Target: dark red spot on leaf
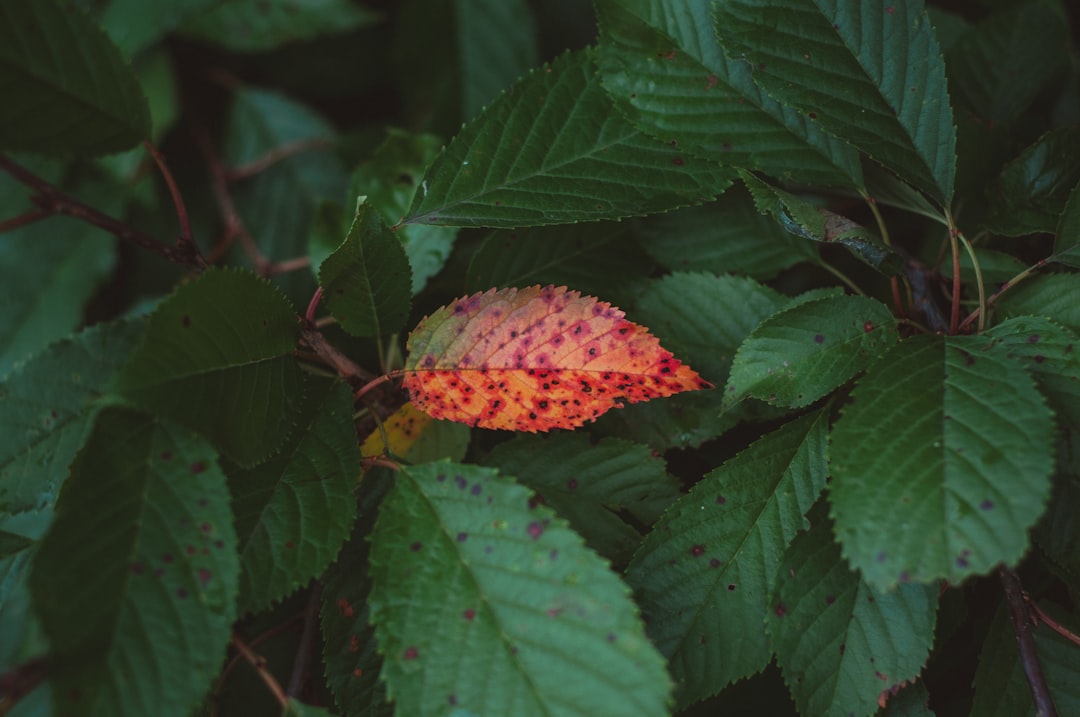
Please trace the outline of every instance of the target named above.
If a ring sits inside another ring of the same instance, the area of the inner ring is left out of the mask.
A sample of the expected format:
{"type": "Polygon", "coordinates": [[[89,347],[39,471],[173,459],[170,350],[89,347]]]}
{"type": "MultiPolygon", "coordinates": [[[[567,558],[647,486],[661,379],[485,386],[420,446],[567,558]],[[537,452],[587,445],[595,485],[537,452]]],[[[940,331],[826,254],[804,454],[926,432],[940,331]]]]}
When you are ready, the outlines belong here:
{"type": "Polygon", "coordinates": [[[409,646],[404,652],[404,660],[413,660],[419,658],[419,653],[418,648],[414,646],[409,646]]]}
{"type": "Polygon", "coordinates": [[[539,539],[542,535],[544,531],[544,528],[542,524],[537,522],[532,522],[527,526],[526,531],[529,536],[534,540],[539,539]]]}
{"type": "Polygon", "coordinates": [[[824,343],[825,339],[824,335],[820,334],[815,334],[814,339],[815,343],[820,344],[824,343]]]}
{"type": "Polygon", "coordinates": [[[702,556],[705,551],[705,546],[702,544],[696,544],[691,547],[689,551],[692,556],[697,557],[702,556]]]}

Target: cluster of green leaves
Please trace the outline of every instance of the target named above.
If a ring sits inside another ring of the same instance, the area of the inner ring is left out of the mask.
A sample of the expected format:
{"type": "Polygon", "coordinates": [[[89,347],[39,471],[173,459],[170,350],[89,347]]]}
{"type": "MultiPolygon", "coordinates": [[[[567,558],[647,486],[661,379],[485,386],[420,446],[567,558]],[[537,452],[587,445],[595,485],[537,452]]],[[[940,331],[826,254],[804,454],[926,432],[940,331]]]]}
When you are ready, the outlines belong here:
{"type": "MultiPolygon", "coordinates": [[[[36,674],[43,685],[0,706],[11,714],[576,715],[759,714],[1034,715],[1031,696],[995,571],[1016,567],[1038,611],[1080,632],[1080,351],[1080,56],[1061,0],[980,1],[964,16],[909,0],[873,4],[844,0],[594,0],[595,18],[577,2],[510,0],[183,0],[0,0],[0,429],[0,684],[10,692],[36,674]],[[358,444],[405,399],[397,391],[373,391],[353,405],[359,382],[403,365],[404,334],[435,306],[472,291],[552,282],[616,303],[718,388],[616,410],[576,433],[515,437],[436,423],[395,473],[361,460],[358,444]],[[174,205],[138,143],[161,145],[186,200],[196,240],[214,268],[179,266],[78,219],[86,205],[162,239],[176,234],[174,205]],[[228,644],[266,657],[261,679],[228,644]],[[317,289],[321,331],[301,319],[317,289]],[[26,171],[63,192],[26,186],[26,171]]],[[[1033,633],[1045,681],[1060,714],[1080,714],[1080,647],[1043,624],[1033,633]]]]}

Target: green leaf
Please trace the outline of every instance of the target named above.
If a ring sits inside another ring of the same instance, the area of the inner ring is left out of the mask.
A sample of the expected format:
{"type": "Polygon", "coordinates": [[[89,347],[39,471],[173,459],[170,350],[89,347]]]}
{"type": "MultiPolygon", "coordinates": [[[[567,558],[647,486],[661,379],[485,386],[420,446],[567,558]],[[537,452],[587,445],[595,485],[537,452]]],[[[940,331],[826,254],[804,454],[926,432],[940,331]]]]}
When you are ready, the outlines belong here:
{"type": "Polygon", "coordinates": [[[989,329],[986,335],[997,340],[993,348],[998,355],[1003,354],[1022,363],[1035,378],[1046,396],[1061,418],[1076,428],[1080,428],[1080,356],[1073,348],[1080,346],[1080,337],[1075,333],[1043,317],[1029,316],[1009,319],[989,329]]]}
{"type": "Polygon", "coordinates": [[[1065,326],[1074,332],[1080,333],[1080,285],[1075,274],[1062,273],[1037,276],[1014,288],[1002,296],[996,306],[1001,318],[1038,315],[1047,317],[1065,326]]]}
{"type": "MultiPolygon", "coordinates": [[[[65,337],[81,325],[86,304],[115,268],[117,252],[115,238],[90,225],[72,218],[55,217],[4,234],[0,239],[0,300],[3,310],[0,314],[0,378],[8,373],[16,363],[43,349],[52,342],[65,337]]],[[[4,207],[3,218],[27,209],[18,203],[0,202],[4,207]]],[[[8,183],[0,180],[0,192],[10,192],[8,183]]]]}
{"type": "Polygon", "coordinates": [[[1048,132],[1027,148],[1003,169],[991,191],[992,213],[986,222],[992,231],[1010,236],[1018,236],[1033,233],[1054,233],[1057,229],[1071,192],[1080,181],[1080,127],[1066,127],[1048,132]]]}
{"type": "Polygon", "coordinates": [[[662,345],[684,361],[695,367],[704,378],[719,385],[725,381],[737,348],[759,323],[779,310],[788,302],[788,298],[750,278],[731,276],[718,276],[702,273],[677,272],[650,282],[637,300],[633,318],[645,325],[660,340],[662,345]]]}
{"type": "Polygon", "coordinates": [[[499,93],[539,63],[540,57],[531,9],[525,0],[407,0],[399,4],[396,62],[400,87],[404,90],[407,115],[426,130],[447,136],[457,131],[462,123],[473,118],[496,99],[499,93]]]}
{"type": "Polygon", "coordinates": [[[367,204],[358,204],[353,222],[345,241],[321,265],[319,277],[330,312],[347,332],[356,336],[383,336],[399,331],[405,324],[410,309],[410,291],[412,283],[408,259],[401,245],[382,220],[376,209],[367,204]]]}
{"type": "Polygon", "coordinates": [[[520,287],[538,284],[543,285],[568,286],[585,294],[600,297],[616,305],[626,305],[632,298],[631,285],[647,276],[651,268],[649,261],[629,233],[628,224],[608,223],[493,231],[476,251],[469,265],[466,281],[466,291],[480,291],[495,287],[520,287]]]}
{"type": "Polygon", "coordinates": [[[229,0],[208,12],[190,17],[182,26],[181,34],[236,52],[263,52],[294,42],[317,39],[378,23],[380,14],[345,0],[305,0],[299,3],[291,0],[229,0]]]}
{"type": "Polygon", "coordinates": [[[391,128],[386,139],[375,151],[371,158],[356,169],[351,177],[349,201],[353,202],[358,195],[366,196],[369,204],[379,209],[387,225],[394,226],[395,234],[403,244],[412,269],[412,295],[418,294],[428,281],[442,269],[450,255],[458,232],[458,228],[423,225],[399,225],[421,186],[422,176],[443,147],[443,141],[431,135],[409,133],[391,128]]]}
{"type": "Polygon", "coordinates": [[[1061,215],[1056,234],[1054,249],[1054,254],[1049,259],[1076,268],[1080,268],[1080,182],[1072,190],[1061,215]]]}
{"type": "Polygon", "coordinates": [[[863,227],[846,217],[818,207],[795,195],[766,184],[749,173],[741,172],[740,176],[752,195],[760,212],[770,214],[791,234],[816,242],[842,244],[860,260],[884,274],[893,275],[898,274],[903,262],[902,257],[863,227]]]}
{"type": "Polygon", "coordinates": [[[990,340],[979,337],[918,336],[899,343],[859,381],[832,432],[830,457],[832,514],[844,553],[870,584],[881,590],[910,580],[924,582],[943,577],[956,584],[968,576],[987,573],[1000,563],[1015,564],[1027,549],[1029,531],[1045,508],[1049,496],[1054,426],[1052,414],[1020,362],[987,350],[990,340]]]}
{"type": "Polygon", "coordinates": [[[647,638],[628,589],[562,520],[532,497],[529,491],[484,468],[441,462],[401,469],[390,495],[383,503],[372,541],[372,617],[383,658],[383,676],[399,713],[423,717],[457,711],[479,714],[616,716],[666,715],[670,686],[661,659],[647,638]]]}
{"type": "Polygon", "coordinates": [[[802,303],[771,316],[758,325],[737,350],[725,391],[725,400],[731,405],[749,395],[775,405],[790,407],[806,406],[833,391],[868,366],[899,339],[896,321],[887,307],[877,300],[856,296],[840,295],[802,303]]]}
{"type": "Polygon", "coordinates": [[[109,39],[81,9],[52,0],[0,0],[0,87],[4,88],[5,106],[0,118],[0,151],[29,151],[57,156],[106,154],[126,149],[151,136],[149,109],[135,74],[109,39]]]}
{"type": "MultiPolygon", "coordinates": [[[[338,159],[327,151],[313,148],[283,158],[233,188],[233,198],[238,212],[262,255],[271,261],[287,261],[306,255],[308,232],[313,223],[318,207],[326,200],[340,201],[345,192],[346,177],[338,159]]],[[[228,165],[235,167],[265,158],[267,153],[296,142],[334,140],[334,130],[327,121],[309,108],[275,92],[245,89],[236,93],[228,122],[224,144],[228,165]]],[[[316,287],[310,273],[295,271],[277,275],[274,281],[296,305],[305,305],[316,287]]]]}
{"type": "Polygon", "coordinates": [[[1080,477],[1073,475],[1059,475],[1056,481],[1047,512],[1034,532],[1034,539],[1044,553],[1054,565],[1070,577],[1074,586],[1080,581],[1080,513],[1075,509],[1080,503],[1080,477]]]}
{"type": "MultiPolygon", "coordinates": [[[[344,545],[335,565],[327,573],[323,580],[321,623],[324,642],[323,657],[326,668],[326,681],[338,705],[346,715],[365,715],[369,717],[394,717],[394,707],[386,698],[385,684],[379,680],[381,659],[377,651],[374,627],[369,624],[368,598],[371,588],[368,566],[369,547],[366,521],[363,517],[358,523],[350,540],[344,545]]],[[[369,485],[370,477],[365,480],[365,486],[369,485]]]]}
{"type": "Polygon", "coordinates": [[[754,83],[753,69],[746,63],[726,57],[714,32],[711,3],[706,0],[672,3],[655,0],[606,0],[596,3],[602,31],[598,59],[605,88],[640,130],[702,158],[768,173],[780,179],[815,184],[861,187],[862,181],[858,153],[845,142],[828,135],[802,113],[775,100],[754,83]]]}
{"type": "Polygon", "coordinates": [[[776,585],[765,624],[785,680],[802,714],[844,717],[848,715],[871,715],[876,711],[880,694],[918,676],[933,644],[938,588],[932,585],[903,584],[888,592],[879,592],[849,568],[833,538],[830,524],[823,509],[810,513],[810,530],[797,537],[783,556],[777,572],[776,585]]]}
{"type": "Polygon", "coordinates": [[[281,717],[333,717],[332,713],[325,708],[306,704],[301,702],[294,697],[289,697],[281,717]]]}
{"type": "Polygon", "coordinates": [[[825,458],[827,414],[820,412],[797,419],[763,437],[704,477],[688,494],[669,509],[646,538],[627,571],[627,580],[636,591],[648,622],[650,636],[669,661],[669,667],[680,688],[677,701],[682,707],[715,693],[728,684],[764,669],[770,659],[770,648],[762,625],[780,554],[798,531],[808,526],[804,516],[824,487],[827,472],[825,458]]]}
{"type": "Polygon", "coordinates": [[[209,437],[228,456],[242,465],[251,465],[278,451],[292,427],[291,410],[300,392],[303,376],[292,354],[298,338],[297,317],[286,299],[265,281],[248,273],[229,270],[209,270],[193,281],[183,285],[154,311],[143,342],[117,377],[115,389],[138,406],[188,425],[209,437]]]}
{"type": "Polygon", "coordinates": [[[877,717],[935,717],[935,713],[928,707],[930,695],[924,683],[920,681],[912,685],[900,687],[898,693],[891,694],[887,697],[887,701],[885,709],[876,713],[877,717]]]}
{"type": "Polygon", "coordinates": [[[825,130],[845,140],[946,206],[952,201],[956,157],[954,124],[947,90],[944,63],[931,25],[919,0],[892,4],[864,3],[853,0],[778,0],[766,4],[749,0],[728,0],[715,5],[717,34],[728,55],[753,67],[753,80],[778,101],[801,110],[825,130]]]}
{"type": "MultiPolygon", "coordinates": [[[[989,717],[1036,717],[1036,712],[1006,608],[1000,607],[986,632],[973,684],[974,698],[971,714],[989,717]]],[[[1080,671],[1076,646],[1044,625],[1032,629],[1041,669],[1059,714],[1064,715],[1080,712],[1080,671]]],[[[1060,610],[1055,610],[1052,605],[1042,603],[1041,607],[1061,621],[1060,610]]],[[[1075,632],[1079,629],[1064,619],[1065,624],[1075,632]]]]}
{"type": "Polygon", "coordinates": [[[185,19],[197,16],[228,0],[110,0],[101,15],[101,25],[126,56],[130,57],[153,44],[178,27],[185,19]]]}
{"type": "Polygon", "coordinates": [[[128,409],[109,408],[101,414],[60,495],[55,522],[39,548],[31,577],[35,606],[52,645],[50,680],[58,712],[85,715],[149,714],[186,717],[201,700],[221,666],[236,610],[238,561],[236,540],[224,477],[212,446],[189,430],[128,409]]]}
{"type": "Polygon", "coordinates": [[[712,203],[646,218],[639,222],[636,232],[645,251],[660,264],[672,271],[707,271],[715,274],[733,273],[761,280],[769,280],[783,270],[803,261],[818,262],[817,248],[783,229],[780,224],[759,214],[744,188],[732,187],[712,203]]]}
{"type": "Polygon", "coordinates": [[[970,105],[974,112],[984,120],[997,124],[1008,124],[1028,108],[1061,68],[1068,53],[1069,39],[1068,20],[1060,3],[1055,0],[1029,0],[999,6],[996,11],[963,33],[949,50],[946,58],[951,90],[970,105]]]}
{"type": "Polygon", "coordinates": [[[617,112],[601,87],[589,51],[571,52],[532,72],[463,129],[431,165],[404,222],[461,226],[519,227],[638,216],[708,200],[731,185],[731,170],[688,156],[679,149],[644,136],[617,112]]]}
{"type": "Polygon", "coordinates": [[[281,452],[265,463],[246,471],[230,471],[228,481],[235,514],[241,561],[239,606],[242,613],[260,611],[320,574],[333,559],[348,536],[357,510],[352,493],[361,470],[352,418],[352,392],[346,384],[322,380],[310,388],[298,415],[299,428],[281,452]]]}
{"type": "Polygon", "coordinates": [[[667,473],[663,459],[654,455],[647,446],[615,438],[604,438],[594,445],[584,433],[562,433],[548,436],[520,436],[496,447],[485,459],[485,464],[513,477],[536,492],[548,506],[568,521],[593,549],[617,564],[626,564],[642,536],[622,515],[628,514],[644,525],[651,525],[679,493],[678,483],[667,473]]]}
{"type": "Polygon", "coordinates": [[[658,451],[666,451],[672,448],[688,448],[695,447],[722,434],[747,417],[739,411],[722,412],[722,392],[718,390],[709,390],[675,395],[664,400],[629,405],[618,411],[611,411],[598,419],[593,429],[600,434],[620,437],[646,444],[658,451]]]}
{"type": "Polygon", "coordinates": [[[115,371],[124,363],[142,335],[145,325],[141,322],[117,322],[98,325],[71,338],[60,341],[15,370],[0,387],[0,451],[0,513],[11,514],[47,508],[53,504],[58,490],[68,474],[68,468],[89,433],[95,412],[92,402],[101,396],[115,371]]]}

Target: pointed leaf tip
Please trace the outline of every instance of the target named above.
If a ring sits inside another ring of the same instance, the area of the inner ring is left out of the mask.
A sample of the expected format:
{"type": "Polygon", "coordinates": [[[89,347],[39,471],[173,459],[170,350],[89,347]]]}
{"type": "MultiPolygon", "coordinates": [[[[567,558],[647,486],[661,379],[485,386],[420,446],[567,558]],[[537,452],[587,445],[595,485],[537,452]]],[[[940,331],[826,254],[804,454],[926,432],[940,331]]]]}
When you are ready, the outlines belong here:
{"type": "Polygon", "coordinates": [[[582,426],[614,407],[688,391],[713,387],[662,347],[646,328],[626,320],[623,312],[609,304],[566,288],[551,286],[493,290],[458,299],[423,319],[409,337],[405,384],[415,405],[431,415],[479,427],[533,432],[582,426]]]}

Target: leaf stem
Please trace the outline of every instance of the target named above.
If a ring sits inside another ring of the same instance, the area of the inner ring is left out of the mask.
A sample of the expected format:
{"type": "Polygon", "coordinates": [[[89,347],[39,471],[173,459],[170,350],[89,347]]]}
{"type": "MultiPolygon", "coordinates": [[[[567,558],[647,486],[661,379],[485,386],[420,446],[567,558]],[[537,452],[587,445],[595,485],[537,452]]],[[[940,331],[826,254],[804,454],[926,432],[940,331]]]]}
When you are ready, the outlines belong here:
{"type": "Polygon", "coordinates": [[[357,391],[354,395],[354,400],[359,400],[372,390],[385,383],[387,383],[403,375],[405,371],[391,371],[371,380],[357,391]]]}
{"type": "Polygon", "coordinates": [[[959,261],[959,242],[958,237],[959,231],[953,221],[952,214],[946,210],[946,217],[948,225],[948,235],[952,257],[953,270],[952,283],[951,308],[948,335],[956,335],[958,331],[961,289],[961,277],[959,261]]]}
{"type": "Polygon", "coordinates": [[[164,244],[150,236],[72,197],[7,157],[0,155],[0,169],[35,191],[30,200],[46,215],[66,215],[100,228],[123,240],[158,254],[171,262],[186,265],[196,270],[203,270],[208,264],[193,243],[178,243],[174,247],[164,244]]]}
{"type": "Polygon", "coordinates": [[[834,267],[823,259],[820,263],[821,267],[838,278],[856,294],[860,296],[865,296],[865,292],[840,270],[834,267]]]}
{"type": "Polygon", "coordinates": [[[999,572],[1005,595],[1026,678],[1031,690],[1037,717],[1057,717],[1057,712],[1039,662],[1037,650],[1031,633],[1032,619],[1018,575],[1011,569],[1002,566],[999,572]]]}
{"type": "Polygon", "coordinates": [[[256,655],[250,647],[234,632],[231,639],[232,644],[248,663],[254,667],[259,676],[282,708],[286,707],[288,703],[288,697],[272,673],[267,669],[265,658],[256,655]]]}
{"type": "Polygon", "coordinates": [[[968,326],[974,321],[991,308],[1000,296],[1013,287],[1030,276],[1033,273],[1044,266],[1047,260],[1042,259],[1027,268],[1001,285],[995,292],[988,297],[985,303],[985,311],[981,306],[966,317],[960,326],[960,330],[964,330],[968,326]]]}
{"type": "Polygon", "coordinates": [[[979,305],[978,332],[982,333],[985,328],[986,302],[985,288],[984,281],[980,266],[972,245],[962,233],[958,231],[957,236],[960,241],[963,245],[973,264],[979,296],[979,305]]]}
{"type": "Polygon", "coordinates": [[[1024,595],[1027,606],[1038,622],[1044,623],[1048,627],[1066,639],[1080,647],[1080,636],[1055,620],[1042,610],[1027,594],[1024,595]]]}
{"type": "MultiPolygon", "coordinates": [[[[143,140],[143,145],[155,162],[165,181],[171,196],[180,226],[180,235],[177,242],[178,246],[185,246],[188,251],[202,259],[202,257],[194,238],[187,210],[178,186],[161,152],[147,140],[143,140]]],[[[202,261],[205,267],[205,260],[202,261]]]]}
{"type": "Polygon", "coordinates": [[[323,295],[323,288],[319,285],[310,300],[305,313],[305,321],[314,326],[316,321],[315,313],[323,295]]]}

